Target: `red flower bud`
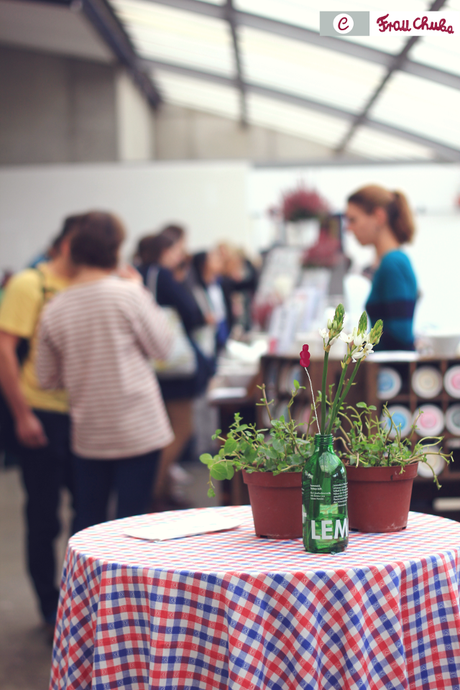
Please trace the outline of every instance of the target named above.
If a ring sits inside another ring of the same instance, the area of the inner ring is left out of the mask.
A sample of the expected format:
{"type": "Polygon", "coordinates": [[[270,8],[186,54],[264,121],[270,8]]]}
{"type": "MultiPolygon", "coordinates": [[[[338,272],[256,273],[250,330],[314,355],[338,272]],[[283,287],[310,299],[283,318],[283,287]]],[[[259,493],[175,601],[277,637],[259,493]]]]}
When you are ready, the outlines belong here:
{"type": "Polygon", "coordinates": [[[303,344],[302,350],[300,354],[300,365],[305,368],[309,366],[310,362],[310,356],[309,347],[307,344],[303,344]]]}

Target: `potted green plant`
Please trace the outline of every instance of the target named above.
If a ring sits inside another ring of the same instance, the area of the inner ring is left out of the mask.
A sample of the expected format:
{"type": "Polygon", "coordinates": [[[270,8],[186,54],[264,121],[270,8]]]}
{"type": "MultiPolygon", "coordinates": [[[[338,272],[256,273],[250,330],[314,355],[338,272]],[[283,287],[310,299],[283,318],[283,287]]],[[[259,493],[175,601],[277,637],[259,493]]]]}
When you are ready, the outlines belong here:
{"type": "Polygon", "coordinates": [[[333,498],[330,486],[340,473],[340,481],[346,485],[346,473],[341,461],[332,448],[334,422],[362,362],[379,340],[382,330],[380,320],[367,334],[367,315],[363,313],[356,328],[348,336],[343,333],[345,313],[341,304],[336,308],[334,316],[320,332],[323,341],[324,355],[322,385],[317,406],[308,370],[310,355],[308,345],[304,345],[300,357],[300,364],[305,369],[310,385],[312,404],[311,420],[316,422],[318,433],[313,437],[308,426],[304,433],[299,433],[300,425],[290,416],[295,397],[303,388],[296,380],[288,408],[288,418],[274,419],[269,411],[271,403],[267,400],[264,386],[261,404],[266,406],[270,420],[270,429],[257,429],[256,425],[243,424],[238,413],[225,439],[219,429],[213,437],[223,444],[217,455],[203,454],[199,459],[209,467],[210,477],[209,495],[214,495],[213,479],[231,479],[235,471],[242,470],[244,482],[248,485],[256,532],[260,536],[279,538],[296,538],[303,535],[305,548],[314,552],[329,552],[333,550],[343,550],[348,530],[346,519],[346,490],[340,489],[340,512],[332,518],[333,511],[337,509],[337,501],[333,498]],[[340,336],[347,344],[347,351],[342,362],[342,373],[334,396],[326,394],[329,353],[334,343],[340,336]],[[328,525],[333,520],[333,535],[337,521],[343,538],[329,540],[328,525]],[[330,487],[327,501],[318,499],[317,487],[321,483],[330,487]],[[316,539],[325,521],[326,540],[316,539]],[[348,366],[353,363],[351,376],[347,379],[348,366]],[[324,462],[327,458],[327,467],[324,471],[324,462]]]}
{"type": "Polygon", "coordinates": [[[438,446],[442,441],[443,437],[424,437],[414,444],[412,440],[417,428],[417,419],[413,424],[410,434],[402,439],[400,427],[396,426],[385,405],[381,418],[376,417],[376,407],[362,402],[339,413],[339,425],[342,447],[339,453],[346,467],[348,484],[348,511],[350,528],[365,532],[389,532],[403,530],[407,525],[413,482],[417,472],[419,462],[427,463],[433,473],[434,482],[440,488],[438,477],[427,460],[427,455],[438,455],[448,463],[452,460],[452,455],[443,453],[438,446]]]}
{"type": "Polygon", "coordinates": [[[208,466],[210,476],[208,495],[215,496],[214,480],[231,479],[236,471],[242,471],[244,481],[248,486],[254,518],[255,530],[258,536],[287,539],[300,537],[302,532],[301,473],[306,459],[312,452],[312,438],[309,434],[309,425],[303,434],[301,426],[290,414],[296,397],[303,388],[294,380],[294,386],[288,406],[288,417],[273,418],[271,411],[272,401],[268,401],[264,384],[260,388],[263,395],[259,404],[265,406],[271,425],[271,429],[258,429],[256,425],[242,423],[241,415],[237,413],[226,437],[221,436],[221,429],[217,430],[213,437],[223,443],[217,455],[204,454],[199,459],[208,466]]]}

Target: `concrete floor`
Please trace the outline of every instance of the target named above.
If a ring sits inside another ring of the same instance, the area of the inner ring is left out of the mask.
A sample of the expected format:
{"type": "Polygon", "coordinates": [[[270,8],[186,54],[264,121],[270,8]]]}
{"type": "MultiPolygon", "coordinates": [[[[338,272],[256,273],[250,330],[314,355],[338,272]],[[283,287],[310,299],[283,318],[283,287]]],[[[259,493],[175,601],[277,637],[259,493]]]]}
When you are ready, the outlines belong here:
{"type": "MultiPolygon", "coordinates": [[[[0,690],[47,690],[49,683],[51,648],[42,627],[32,589],[25,570],[24,559],[24,533],[23,510],[24,495],[21,484],[19,471],[16,467],[0,468],[0,690]]],[[[195,507],[216,505],[216,500],[207,498],[207,468],[199,463],[187,463],[186,469],[192,476],[192,481],[185,489],[185,498],[195,507]]],[[[58,550],[61,563],[64,557],[67,538],[67,530],[58,540],[58,550]]],[[[64,494],[62,509],[62,519],[65,526],[69,524],[70,511],[64,494]]]]}

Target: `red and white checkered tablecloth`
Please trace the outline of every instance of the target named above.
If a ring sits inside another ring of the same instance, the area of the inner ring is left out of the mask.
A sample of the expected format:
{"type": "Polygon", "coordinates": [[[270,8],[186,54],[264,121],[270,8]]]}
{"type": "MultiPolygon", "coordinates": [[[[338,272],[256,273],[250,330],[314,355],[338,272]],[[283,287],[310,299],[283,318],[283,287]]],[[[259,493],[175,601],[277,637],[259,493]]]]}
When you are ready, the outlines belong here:
{"type": "Polygon", "coordinates": [[[301,690],[460,689],[460,634],[459,581],[460,523],[428,515],[411,513],[406,531],[388,534],[351,533],[348,550],[342,554],[322,556],[305,553],[301,540],[280,541],[255,537],[249,506],[199,510],[220,511],[221,515],[242,516],[240,529],[164,542],[147,542],[124,536],[124,528],[184,517],[184,512],[147,515],[102,524],[80,532],[70,540],[63,573],[50,685],[52,690],[225,690],[301,690]]]}

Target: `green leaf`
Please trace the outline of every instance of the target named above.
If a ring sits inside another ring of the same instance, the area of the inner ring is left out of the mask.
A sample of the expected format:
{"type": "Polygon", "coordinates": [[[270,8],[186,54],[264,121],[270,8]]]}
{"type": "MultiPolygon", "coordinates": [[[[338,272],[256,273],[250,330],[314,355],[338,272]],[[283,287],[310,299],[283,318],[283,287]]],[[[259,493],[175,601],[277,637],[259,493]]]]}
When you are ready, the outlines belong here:
{"type": "Polygon", "coordinates": [[[356,402],[356,407],[359,408],[367,408],[367,404],[364,402],[358,402],[357,404],[356,402]]]}
{"type": "Polygon", "coordinates": [[[231,463],[227,463],[227,468],[226,466],[227,474],[226,479],[230,481],[233,477],[235,473],[235,471],[233,466],[231,463]]]}
{"type": "Polygon", "coordinates": [[[210,473],[213,478],[217,480],[222,480],[227,479],[227,463],[219,463],[214,465],[210,467],[210,473]]]}
{"type": "Polygon", "coordinates": [[[273,441],[273,447],[276,451],[281,452],[283,452],[285,447],[285,444],[280,439],[276,439],[276,437],[273,441]]]}
{"type": "Polygon", "coordinates": [[[300,385],[298,381],[294,379],[293,383],[294,387],[294,388],[297,392],[298,389],[299,391],[300,385]]]}
{"type": "Polygon", "coordinates": [[[208,465],[214,461],[214,458],[208,453],[207,453],[200,455],[200,457],[199,458],[201,462],[207,465],[208,465]]]}
{"type": "Polygon", "coordinates": [[[227,454],[233,453],[237,448],[238,444],[236,440],[232,438],[228,438],[224,445],[224,452],[227,454]]]}
{"type": "Polygon", "coordinates": [[[214,489],[213,488],[209,488],[207,492],[207,496],[211,498],[216,496],[214,489]]]}

